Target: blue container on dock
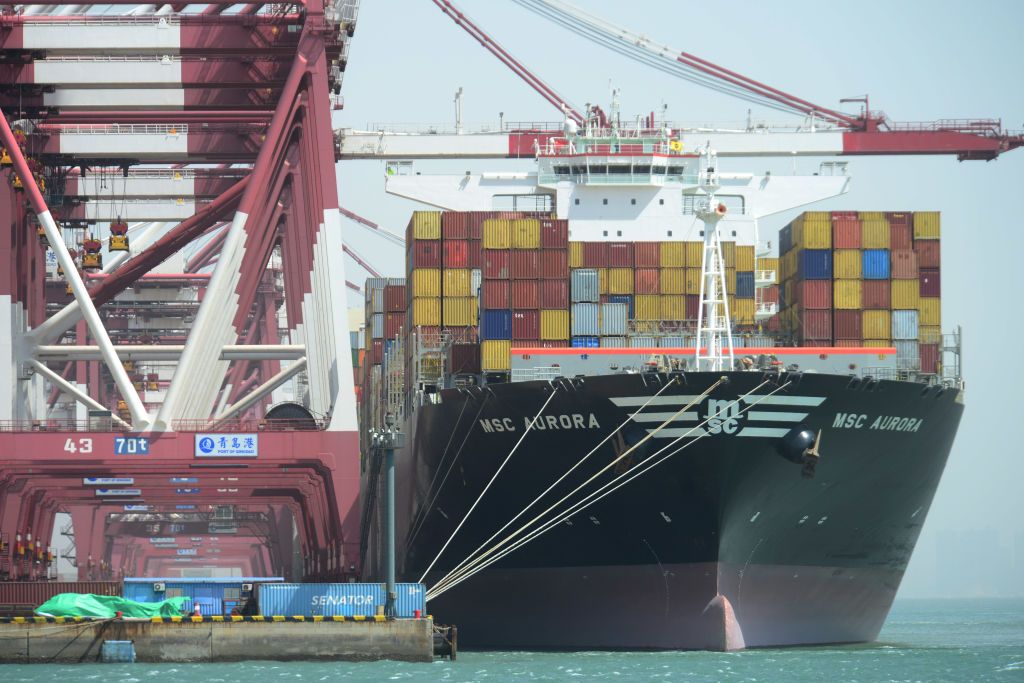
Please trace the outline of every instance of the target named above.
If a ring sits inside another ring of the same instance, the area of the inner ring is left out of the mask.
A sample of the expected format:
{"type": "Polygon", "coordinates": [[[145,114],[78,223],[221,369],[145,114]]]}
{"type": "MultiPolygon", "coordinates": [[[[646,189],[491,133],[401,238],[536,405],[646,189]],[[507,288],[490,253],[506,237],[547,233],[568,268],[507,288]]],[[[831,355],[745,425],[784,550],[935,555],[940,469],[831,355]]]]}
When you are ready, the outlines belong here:
{"type": "Polygon", "coordinates": [[[755,287],[754,272],[744,271],[736,273],[736,283],[735,296],[738,298],[754,298],[755,294],[755,287]]]}
{"type": "MultiPolygon", "coordinates": [[[[268,583],[259,585],[257,596],[260,616],[338,616],[351,617],[358,616],[371,617],[383,612],[386,600],[386,584],[372,583],[268,583]]],[[[426,614],[426,592],[424,584],[408,583],[397,583],[396,588],[396,615],[401,618],[412,618],[419,609],[421,616],[426,614]]]]}
{"type": "Polygon", "coordinates": [[[886,280],[890,278],[890,251],[887,249],[864,249],[862,252],[862,279],[886,280]]]}
{"type": "Polygon", "coordinates": [[[503,309],[501,310],[486,310],[481,313],[481,326],[480,335],[482,340],[511,340],[512,336],[512,311],[503,309]]]}
{"type": "Polygon", "coordinates": [[[832,279],[833,266],[832,251],[827,249],[804,249],[798,254],[797,273],[797,280],[827,280],[832,279]]]}
{"type": "Polygon", "coordinates": [[[608,295],[608,303],[624,303],[628,305],[628,315],[629,319],[634,319],[634,300],[632,295],[627,295],[617,294],[615,295],[608,295]]]}
{"type": "Polygon", "coordinates": [[[101,656],[100,658],[103,663],[135,663],[136,659],[136,655],[133,641],[125,641],[105,640],[101,646],[101,656]]]}
{"type": "Polygon", "coordinates": [[[240,611],[254,594],[253,589],[255,585],[274,582],[278,583],[283,582],[283,577],[201,577],[192,579],[176,577],[164,578],[124,578],[122,597],[139,602],[153,603],[176,597],[184,597],[189,598],[182,609],[191,615],[198,604],[201,616],[228,616],[236,608],[240,611]]]}
{"type": "Polygon", "coordinates": [[[571,340],[571,348],[600,348],[600,339],[596,336],[574,336],[571,340]]]}

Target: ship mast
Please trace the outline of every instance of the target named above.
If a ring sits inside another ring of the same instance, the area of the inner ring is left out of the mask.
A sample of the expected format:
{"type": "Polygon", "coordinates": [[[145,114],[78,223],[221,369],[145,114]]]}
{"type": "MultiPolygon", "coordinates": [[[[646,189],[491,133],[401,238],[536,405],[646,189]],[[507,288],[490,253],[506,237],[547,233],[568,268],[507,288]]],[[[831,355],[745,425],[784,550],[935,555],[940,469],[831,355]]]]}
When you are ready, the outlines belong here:
{"type": "Polygon", "coordinates": [[[715,199],[715,192],[720,186],[717,168],[717,153],[706,145],[700,152],[699,190],[705,195],[698,205],[697,215],[704,224],[703,237],[704,237],[695,357],[696,370],[719,371],[733,368],[734,362],[733,344],[727,299],[727,291],[718,225],[726,212],[726,207],[715,199]]]}

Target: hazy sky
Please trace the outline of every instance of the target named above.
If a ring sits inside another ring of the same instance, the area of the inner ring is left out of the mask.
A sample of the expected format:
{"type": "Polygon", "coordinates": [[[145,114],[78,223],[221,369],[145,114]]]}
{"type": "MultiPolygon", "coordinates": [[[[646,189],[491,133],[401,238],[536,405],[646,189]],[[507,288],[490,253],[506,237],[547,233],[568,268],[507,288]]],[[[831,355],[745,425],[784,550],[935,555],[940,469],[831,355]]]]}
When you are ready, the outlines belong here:
{"type": "MultiPolygon", "coordinates": [[[[1015,428],[1019,417],[1024,307],[1024,226],[1018,201],[1024,193],[1024,148],[992,162],[958,162],[952,157],[849,158],[853,187],[847,195],[813,207],[822,210],[940,210],[943,218],[943,324],[964,326],[967,410],[941,485],[900,594],[906,596],[1024,593],[1024,471],[1015,428]]],[[[1018,2],[885,1],[843,4],[797,1],[710,3],[675,1],[622,2],[577,0],[579,5],[611,21],[827,107],[837,107],[839,98],[870,94],[872,106],[898,121],[928,121],[943,118],[1002,118],[1007,128],[1024,130],[1024,90],[1019,86],[1024,57],[1020,31],[1024,25],[1024,3],[1018,2]]],[[[430,0],[363,1],[343,87],[345,110],[336,114],[335,125],[362,128],[369,122],[453,122],[453,93],[464,87],[463,118],[466,123],[496,123],[501,111],[507,120],[555,121],[558,113],[446,17],[430,0]]],[[[609,81],[621,89],[624,118],[669,104],[669,118],[682,122],[735,122],[747,118],[747,104],[673,78],[587,42],[505,0],[458,0],[459,7],[572,102],[607,104],[609,81]]],[[[385,195],[383,162],[339,163],[341,205],[401,232],[417,204],[385,195]]],[[[403,275],[404,253],[346,221],[346,239],[389,275],[403,275]]],[[[522,162],[419,162],[416,167],[437,172],[530,167],[522,162]]],[[[780,168],[777,161],[728,159],[722,170],[741,172],[780,168]]],[[[783,226],[796,211],[762,222],[762,235],[783,226]]],[[[782,113],[754,110],[754,117],[772,121],[792,120],[782,113]]],[[[813,172],[820,160],[799,160],[798,171],[813,172]]],[[[350,263],[348,278],[360,282],[366,274],[350,263]]]]}

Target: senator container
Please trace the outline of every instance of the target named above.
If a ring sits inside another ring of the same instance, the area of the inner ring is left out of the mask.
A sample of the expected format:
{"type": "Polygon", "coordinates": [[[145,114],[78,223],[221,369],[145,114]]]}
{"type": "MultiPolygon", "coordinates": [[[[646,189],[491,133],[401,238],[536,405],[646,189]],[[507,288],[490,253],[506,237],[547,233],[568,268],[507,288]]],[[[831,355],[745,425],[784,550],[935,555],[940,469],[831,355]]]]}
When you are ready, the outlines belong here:
{"type": "Polygon", "coordinates": [[[595,303],[573,303],[571,311],[571,336],[596,336],[600,334],[599,316],[600,314],[600,305],[595,303]]]}
{"type": "Polygon", "coordinates": [[[482,339],[487,340],[510,340],[512,333],[512,310],[486,310],[481,313],[480,328],[480,334],[482,339]]]}
{"type": "MultiPolygon", "coordinates": [[[[267,617],[279,616],[330,617],[336,616],[353,617],[359,616],[370,617],[383,613],[386,600],[385,584],[333,583],[261,583],[258,587],[258,602],[260,615],[267,617]]],[[[396,588],[396,615],[400,618],[413,618],[418,610],[422,616],[426,610],[426,590],[424,584],[397,583],[396,588]]]]}
{"type": "Polygon", "coordinates": [[[919,314],[917,310],[893,310],[891,316],[891,338],[894,340],[917,340],[919,335],[919,314]]]}
{"type": "Polygon", "coordinates": [[[627,331],[627,327],[629,308],[627,304],[621,303],[605,303],[601,305],[600,318],[600,332],[602,336],[618,336],[625,335],[627,331]]]}
{"type": "Polygon", "coordinates": [[[597,269],[586,268],[572,270],[570,288],[572,303],[593,302],[599,301],[599,277],[597,269]]]}
{"type": "Polygon", "coordinates": [[[885,280],[890,278],[890,253],[888,249],[862,249],[862,275],[865,280],[874,279],[878,279],[885,280]]]}

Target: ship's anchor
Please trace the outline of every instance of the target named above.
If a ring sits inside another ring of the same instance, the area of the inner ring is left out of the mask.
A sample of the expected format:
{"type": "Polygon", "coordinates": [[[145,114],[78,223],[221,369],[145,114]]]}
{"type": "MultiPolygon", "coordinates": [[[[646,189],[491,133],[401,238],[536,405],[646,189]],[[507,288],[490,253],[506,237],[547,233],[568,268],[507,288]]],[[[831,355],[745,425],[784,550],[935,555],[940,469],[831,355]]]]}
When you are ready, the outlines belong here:
{"type": "Polygon", "coordinates": [[[803,465],[802,476],[809,479],[815,477],[815,469],[820,459],[820,454],[819,449],[822,431],[819,429],[813,445],[803,451],[802,458],[803,465]]]}

